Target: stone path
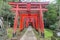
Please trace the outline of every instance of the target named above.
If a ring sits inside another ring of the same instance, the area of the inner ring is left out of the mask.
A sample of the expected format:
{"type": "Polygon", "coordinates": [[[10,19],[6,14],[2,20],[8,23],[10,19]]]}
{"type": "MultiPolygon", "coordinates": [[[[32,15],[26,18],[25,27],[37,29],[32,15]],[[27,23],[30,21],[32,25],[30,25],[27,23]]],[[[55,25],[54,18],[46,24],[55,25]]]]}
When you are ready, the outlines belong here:
{"type": "Polygon", "coordinates": [[[29,27],[23,36],[20,40],[37,40],[37,38],[36,38],[32,28],[29,26],[29,27]]]}

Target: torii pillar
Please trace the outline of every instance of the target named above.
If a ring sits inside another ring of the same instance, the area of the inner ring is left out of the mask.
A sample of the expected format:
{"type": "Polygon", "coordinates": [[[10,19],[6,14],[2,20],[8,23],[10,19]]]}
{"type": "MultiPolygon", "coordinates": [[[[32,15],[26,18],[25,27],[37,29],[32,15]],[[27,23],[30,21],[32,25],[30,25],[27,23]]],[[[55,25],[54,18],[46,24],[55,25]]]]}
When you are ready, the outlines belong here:
{"type": "MultiPolygon", "coordinates": [[[[14,33],[16,33],[17,25],[18,24],[18,16],[19,16],[19,14],[20,14],[21,17],[20,22],[22,23],[20,25],[21,28],[20,28],[20,30],[23,30],[24,27],[23,27],[23,20],[25,19],[23,18],[22,14],[23,14],[24,16],[28,14],[28,16],[27,17],[29,17],[34,14],[35,15],[36,14],[38,17],[37,19],[36,16],[34,16],[34,18],[36,20],[36,26],[35,26],[36,29],[38,29],[38,25],[40,30],[39,30],[44,37],[44,21],[43,21],[43,11],[47,11],[47,9],[46,8],[42,8],[45,7],[46,5],[48,5],[48,2],[31,2],[31,3],[27,3],[27,2],[10,2],[9,4],[13,6],[13,8],[11,10],[15,11],[15,20],[14,20],[14,33]],[[27,11],[31,12],[31,11],[36,11],[36,13],[34,13],[32,12],[32,13],[27,13],[27,11]],[[22,12],[21,11],[26,11],[26,13],[24,12],[24,13],[20,13],[18,11],[22,12]],[[31,14],[30,16],[29,14],[31,14]],[[22,5],[22,4],[24,4],[22,5]],[[25,7],[23,8],[23,7],[25,7]],[[19,13],[19,14],[18,13],[19,13]],[[38,24],[39,24],[39,25],[38,24]]],[[[31,18],[33,17],[33,16],[31,18]]],[[[28,24],[28,23],[27,23],[28,24]]]]}
{"type": "Polygon", "coordinates": [[[39,21],[40,25],[40,31],[42,36],[44,37],[44,25],[43,14],[42,5],[40,3],[40,23],[39,21]]]}

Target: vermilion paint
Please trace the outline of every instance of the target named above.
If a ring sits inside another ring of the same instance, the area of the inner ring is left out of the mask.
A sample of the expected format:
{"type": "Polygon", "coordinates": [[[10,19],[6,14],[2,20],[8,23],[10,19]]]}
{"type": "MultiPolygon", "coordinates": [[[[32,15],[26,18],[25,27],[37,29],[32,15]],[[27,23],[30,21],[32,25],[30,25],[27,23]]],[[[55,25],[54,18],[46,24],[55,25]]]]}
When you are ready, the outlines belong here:
{"type": "Polygon", "coordinates": [[[47,11],[47,9],[43,7],[46,7],[48,4],[48,2],[39,2],[41,3],[37,2],[29,2],[31,3],[23,2],[11,2],[9,3],[12,7],[12,9],[10,10],[15,11],[15,15],[14,24],[14,31],[15,33],[17,28],[18,22],[18,17],[20,17],[20,24],[19,28],[20,26],[20,31],[24,29],[24,24],[25,20],[23,19],[26,19],[26,27],[30,26],[29,25],[29,22],[32,22],[32,25],[36,27],[34,27],[37,31],[39,28],[41,32],[44,33],[44,27],[43,14],[44,11],[47,11]],[[35,12],[36,12],[36,13],[35,14],[35,12]]]}

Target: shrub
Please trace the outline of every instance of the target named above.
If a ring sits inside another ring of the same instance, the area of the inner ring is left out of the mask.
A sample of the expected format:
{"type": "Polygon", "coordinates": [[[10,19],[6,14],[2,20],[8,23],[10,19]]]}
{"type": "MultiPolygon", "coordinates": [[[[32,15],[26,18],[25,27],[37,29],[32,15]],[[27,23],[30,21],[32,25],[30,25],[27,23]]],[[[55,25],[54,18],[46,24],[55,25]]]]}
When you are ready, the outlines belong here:
{"type": "Polygon", "coordinates": [[[7,36],[8,38],[12,38],[12,32],[13,32],[11,28],[9,29],[7,29],[7,36]]]}
{"type": "Polygon", "coordinates": [[[55,30],[58,24],[56,22],[55,24],[50,26],[50,28],[51,30],[55,30]]]}
{"type": "Polygon", "coordinates": [[[51,25],[50,28],[51,30],[55,30],[56,26],[55,28],[55,25],[51,25]]]}

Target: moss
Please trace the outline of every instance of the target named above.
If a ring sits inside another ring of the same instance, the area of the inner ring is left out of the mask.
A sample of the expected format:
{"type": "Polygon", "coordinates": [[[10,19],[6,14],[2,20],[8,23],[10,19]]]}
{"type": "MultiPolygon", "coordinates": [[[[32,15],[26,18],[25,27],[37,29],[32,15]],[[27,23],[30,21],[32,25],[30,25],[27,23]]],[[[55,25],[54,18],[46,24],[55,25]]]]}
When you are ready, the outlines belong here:
{"type": "Polygon", "coordinates": [[[51,38],[53,35],[53,31],[49,29],[45,29],[45,38],[51,38]]]}

